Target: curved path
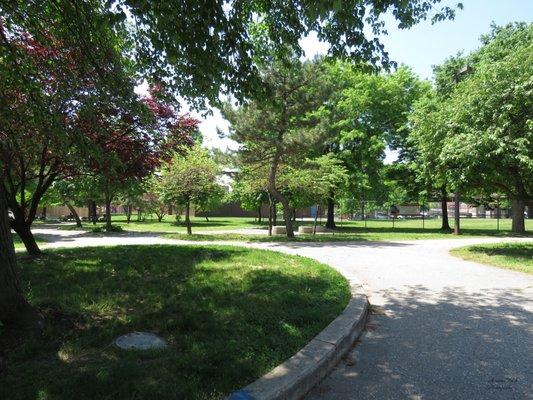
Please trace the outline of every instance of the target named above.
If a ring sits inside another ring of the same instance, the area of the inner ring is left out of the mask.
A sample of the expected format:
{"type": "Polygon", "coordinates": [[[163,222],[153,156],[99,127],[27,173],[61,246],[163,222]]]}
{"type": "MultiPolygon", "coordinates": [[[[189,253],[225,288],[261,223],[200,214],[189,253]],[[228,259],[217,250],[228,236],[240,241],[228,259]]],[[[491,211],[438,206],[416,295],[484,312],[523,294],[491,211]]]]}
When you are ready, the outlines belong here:
{"type": "MultiPolygon", "coordinates": [[[[387,242],[284,243],[258,243],[254,244],[232,243],[251,247],[266,248],[309,257],[333,266],[349,278],[362,281],[374,310],[361,341],[321,384],[308,394],[307,400],[392,399],[510,399],[533,399],[533,276],[460,260],[448,254],[449,249],[474,243],[499,242],[505,240],[481,238],[387,242]]],[[[128,244],[184,243],[145,235],[98,237],[67,231],[48,232],[36,230],[40,235],[53,234],[54,242],[46,246],[69,246],[128,244]]]]}

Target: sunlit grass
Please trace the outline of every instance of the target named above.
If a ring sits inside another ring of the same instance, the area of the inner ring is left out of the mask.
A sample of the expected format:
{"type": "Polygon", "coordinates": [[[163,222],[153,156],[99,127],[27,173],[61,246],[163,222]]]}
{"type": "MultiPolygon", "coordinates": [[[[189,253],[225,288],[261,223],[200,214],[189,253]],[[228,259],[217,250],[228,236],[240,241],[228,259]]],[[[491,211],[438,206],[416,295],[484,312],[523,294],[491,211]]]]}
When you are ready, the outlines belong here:
{"type": "Polygon", "coordinates": [[[469,246],[451,250],[451,254],[462,258],[468,260],[522,272],[533,274],[533,243],[505,243],[501,244],[489,244],[469,246]]]}
{"type": "MultiPolygon", "coordinates": [[[[387,240],[408,240],[454,238],[477,236],[511,236],[511,219],[488,219],[462,218],[461,223],[462,236],[457,237],[448,232],[441,232],[441,219],[397,219],[393,224],[392,220],[345,221],[336,221],[337,229],[329,233],[317,235],[303,235],[296,239],[300,241],[387,240]]],[[[155,220],[146,220],[142,222],[132,221],[127,225],[124,216],[115,216],[112,224],[120,226],[126,231],[165,233],[170,232],[172,238],[197,240],[286,241],[282,235],[270,238],[266,236],[267,229],[266,222],[258,223],[252,218],[224,217],[213,217],[208,221],[199,217],[192,219],[193,225],[193,236],[185,236],[186,229],[182,222],[177,223],[174,216],[166,216],[162,223],[155,220]],[[216,233],[221,230],[230,231],[246,228],[255,228],[264,235],[250,235],[237,232],[225,233],[216,233]]],[[[533,220],[526,220],[526,235],[533,235],[533,220]]],[[[309,221],[295,220],[295,227],[313,224],[309,221]]],[[[79,229],[72,225],[60,225],[60,229],[79,229]]],[[[86,222],[85,227],[91,230],[92,224],[86,222]]],[[[96,227],[101,227],[104,223],[98,223],[96,227]]],[[[284,221],[278,221],[278,225],[282,225],[284,221]]],[[[450,223],[453,229],[453,219],[450,223]]]]}

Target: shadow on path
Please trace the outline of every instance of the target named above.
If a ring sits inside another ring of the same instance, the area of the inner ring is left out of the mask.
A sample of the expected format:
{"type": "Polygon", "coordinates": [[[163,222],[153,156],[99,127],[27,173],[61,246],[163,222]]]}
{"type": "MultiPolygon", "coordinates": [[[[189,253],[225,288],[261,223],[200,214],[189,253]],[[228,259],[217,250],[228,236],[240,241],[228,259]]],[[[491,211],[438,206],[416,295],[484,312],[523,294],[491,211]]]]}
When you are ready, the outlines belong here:
{"type": "Polygon", "coordinates": [[[435,293],[422,286],[411,286],[401,291],[391,290],[379,293],[385,300],[384,309],[374,309],[367,331],[362,340],[325,380],[308,395],[307,400],[326,399],[495,399],[531,399],[533,391],[532,346],[533,315],[531,311],[532,288],[520,289],[493,289],[480,292],[466,292],[463,288],[447,287],[439,293],[435,293]]]}

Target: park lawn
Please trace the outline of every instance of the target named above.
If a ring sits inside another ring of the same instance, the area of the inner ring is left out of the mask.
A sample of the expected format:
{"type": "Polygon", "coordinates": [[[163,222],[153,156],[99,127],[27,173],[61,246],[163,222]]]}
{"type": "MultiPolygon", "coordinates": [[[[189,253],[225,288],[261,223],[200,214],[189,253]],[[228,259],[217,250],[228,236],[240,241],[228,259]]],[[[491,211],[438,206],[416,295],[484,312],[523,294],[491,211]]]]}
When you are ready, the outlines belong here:
{"type": "Polygon", "coordinates": [[[203,399],[220,399],[257,378],[298,351],[343,310],[351,297],[348,282],[335,270],[309,259],[269,251],[219,246],[124,246],[50,250],[44,259],[20,259],[23,286],[30,301],[44,312],[49,322],[42,339],[22,344],[13,350],[0,352],[0,399],[203,399]],[[157,333],[169,342],[169,347],[163,350],[142,352],[118,350],[112,343],[117,336],[134,331],[147,331],[157,333]]]}
{"type": "MultiPolygon", "coordinates": [[[[471,237],[490,236],[500,237],[513,236],[510,230],[511,224],[510,220],[500,220],[501,229],[496,231],[496,220],[475,219],[461,219],[462,229],[462,234],[457,236],[450,233],[439,231],[441,220],[432,220],[424,221],[424,229],[421,220],[397,220],[392,227],[392,221],[367,221],[366,225],[361,221],[353,221],[337,223],[337,229],[328,233],[298,235],[292,240],[283,235],[271,236],[255,234],[251,235],[234,233],[208,234],[197,234],[189,235],[182,233],[164,234],[166,238],[199,241],[221,241],[274,242],[298,241],[303,242],[356,241],[380,241],[403,240],[444,239],[458,239],[471,237]]],[[[527,236],[533,236],[533,220],[526,220],[527,236]]],[[[297,221],[296,226],[302,223],[297,221]]]]}
{"type": "MultiPolygon", "coordinates": [[[[409,240],[450,238],[455,236],[440,231],[441,219],[435,219],[397,219],[393,225],[392,220],[346,221],[336,221],[337,227],[334,234],[308,235],[302,236],[297,240],[306,241],[377,240],[409,240]]],[[[209,223],[202,217],[196,217],[192,219],[193,225],[193,233],[211,231],[217,236],[212,238],[210,234],[189,238],[195,240],[235,240],[258,241],[284,241],[283,237],[268,238],[261,235],[246,235],[231,233],[218,235],[217,231],[224,230],[235,230],[247,228],[256,228],[261,229],[266,233],[266,222],[258,223],[253,218],[235,217],[211,217],[209,223]]],[[[143,222],[132,221],[128,225],[123,215],[113,216],[113,224],[120,226],[126,231],[164,233],[169,232],[178,234],[174,238],[183,238],[181,234],[187,232],[183,222],[176,223],[174,216],[166,216],[162,222],[148,219],[143,222]]],[[[461,218],[462,237],[475,236],[511,236],[511,219],[499,219],[499,230],[497,230],[497,220],[491,219],[461,218]]],[[[533,220],[525,220],[526,228],[530,235],[533,230],[533,220]]],[[[311,225],[313,221],[307,221],[296,220],[294,226],[305,225],[311,225]]],[[[59,229],[79,229],[72,225],[59,225],[59,229]]],[[[84,223],[85,229],[92,229],[92,224],[84,223]]],[[[277,225],[282,225],[284,221],[280,220],[277,225]]],[[[449,222],[453,229],[453,220],[449,222]]],[[[104,223],[97,223],[98,228],[104,223]]]]}
{"type": "Polygon", "coordinates": [[[513,270],[530,274],[533,274],[533,243],[501,243],[499,244],[493,244],[475,245],[463,247],[451,250],[451,254],[467,260],[513,270]]]}
{"type": "MultiPolygon", "coordinates": [[[[112,216],[112,225],[121,226],[123,230],[127,231],[144,232],[187,232],[182,218],[180,222],[177,222],[174,215],[166,215],[161,222],[153,218],[147,218],[142,221],[136,221],[136,215],[132,216],[129,225],[125,216],[121,214],[112,216]]],[[[259,228],[267,225],[258,223],[253,218],[235,217],[211,217],[208,222],[204,217],[192,217],[191,219],[193,230],[207,231],[226,230],[249,228],[259,228]]],[[[80,230],[73,224],[63,225],[59,224],[57,228],[67,230],[80,230]]],[[[89,222],[84,222],[83,230],[93,230],[93,224],[89,222]]],[[[102,222],[97,222],[96,227],[102,227],[106,224],[102,222]]]]}

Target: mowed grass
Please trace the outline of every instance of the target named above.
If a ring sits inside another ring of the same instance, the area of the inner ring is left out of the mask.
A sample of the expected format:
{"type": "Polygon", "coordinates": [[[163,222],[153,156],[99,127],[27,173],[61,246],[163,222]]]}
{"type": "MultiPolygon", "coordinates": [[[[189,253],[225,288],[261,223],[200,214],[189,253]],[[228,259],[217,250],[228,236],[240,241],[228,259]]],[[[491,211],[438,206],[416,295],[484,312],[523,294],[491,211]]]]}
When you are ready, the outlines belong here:
{"type": "MultiPolygon", "coordinates": [[[[165,237],[175,239],[203,241],[217,241],[221,240],[259,242],[284,242],[288,241],[305,242],[354,241],[420,240],[425,239],[457,239],[470,237],[491,236],[501,237],[514,236],[511,231],[511,219],[500,220],[500,229],[496,230],[496,221],[485,219],[461,219],[461,236],[454,235],[450,232],[444,232],[440,230],[441,221],[436,219],[424,221],[424,228],[421,220],[397,220],[392,226],[392,221],[386,220],[375,221],[375,220],[365,222],[359,221],[337,222],[337,229],[326,233],[298,235],[293,239],[288,239],[285,235],[267,236],[265,231],[265,235],[251,235],[235,233],[205,234],[198,234],[188,235],[181,233],[166,234],[165,237]]],[[[526,220],[526,236],[533,236],[533,220],[526,220]]],[[[296,221],[296,226],[303,223],[296,221]]],[[[302,224],[308,225],[307,221],[302,224]]]]}
{"type": "Polygon", "coordinates": [[[468,246],[451,250],[451,254],[462,258],[468,260],[526,273],[533,274],[533,243],[503,243],[499,244],[489,244],[468,246]]]}
{"type": "Polygon", "coordinates": [[[23,285],[31,302],[45,313],[49,322],[42,339],[26,343],[0,355],[0,399],[222,399],[228,394],[254,380],[298,351],[343,310],[350,298],[349,284],[339,273],[310,259],[267,251],[221,246],[121,246],[110,247],[51,250],[44,259],[20,260],[23,285]],[[112,343],[117,336],[134,331],[156,332],[170,343],[165,350],[143,352],[118,350],[112,343]]]}
{"type": "MultiPolygon", "coordinates": [[[[160,223],[156,218],[147,217],[142,221],[137,221],[136,215],[133,215],[128,225],[125,215],[112,215],[112,225],[121,226],[125,231],[144,232],[186,232],[186,228],[182,217],[180,221],[176,221],[175,215],[166,215],[160,223]]],[[[265,225],[257,222],[252,218],[230,217],[211,217],[208,222],[204,217],[192,217],[191,219],[193,230],[208,231],[226,230],[248,228],[257,228],[265,225]]],[[[58,225],[60,229],[73,230],[80,229],[72,224],[67,225],[58,225]]],[[[91,229],[95,226],[90,222],[83,222],[84,229],[91,229]]],[[[105,222],[97,222],[96,227],[103,227],[105,222]]]]}
{"type": "MultiPolygon", "coordinates": [[[[392,220],[345,221],[336,221],[337,229],[329,233],[317,235],[301,235],[295,241],[343,241],[366,240],[409,240],[455,238],[478,236],[511,236],[511,219],[501,219],[497,230],[497,221],[493,219],[486,219],[464,218],[461,222],[462,236],[456,236],[440,230],[441,220],[437,219],[422,220],[418,219],[399,219],[395,221],[393,226],[392,220]]],[[[180,239],[201,240],[277,241],[287,241],[283,236],[266,237],[267,227],[266,222],[258,223],[252,218],[224,217],[212,217],[208,223],[204,218],[193,218],[193,236],[185,235],[186,229],[183,223],[176,223],[174,216],[168,216],[160,223],[155,220],[147,220],[143,222],[133,221],[126,225],[124,216],[115,216],[112,223],[120,226],[127,231],[139,231],[160,233],[171,232],[168,237],[180,239]],[[240,233],[216,233],[221,230],[236,230],[246,228],[256,228],[264,235],[251,235],[240,233]]],[[[533,235],[533,220],[526,220],[526,235],[533,235]]],[[[296,230],[299,225],[312,225],[311,221],[296,220],[295,224],[296,230]]],[[[78,229],[72,225],[64,225],[59,229],[78,229]]],[[[85,223],[85,226],[90,228],[92,224],[85,223]]],[[[283,225],[283,221],[278,221],[278,225],[283,225]]],[[[453,219],[450,223],[453,229],[453,219]]],[[[96,226],[103,226],[102,222],[96,226]]]]}

